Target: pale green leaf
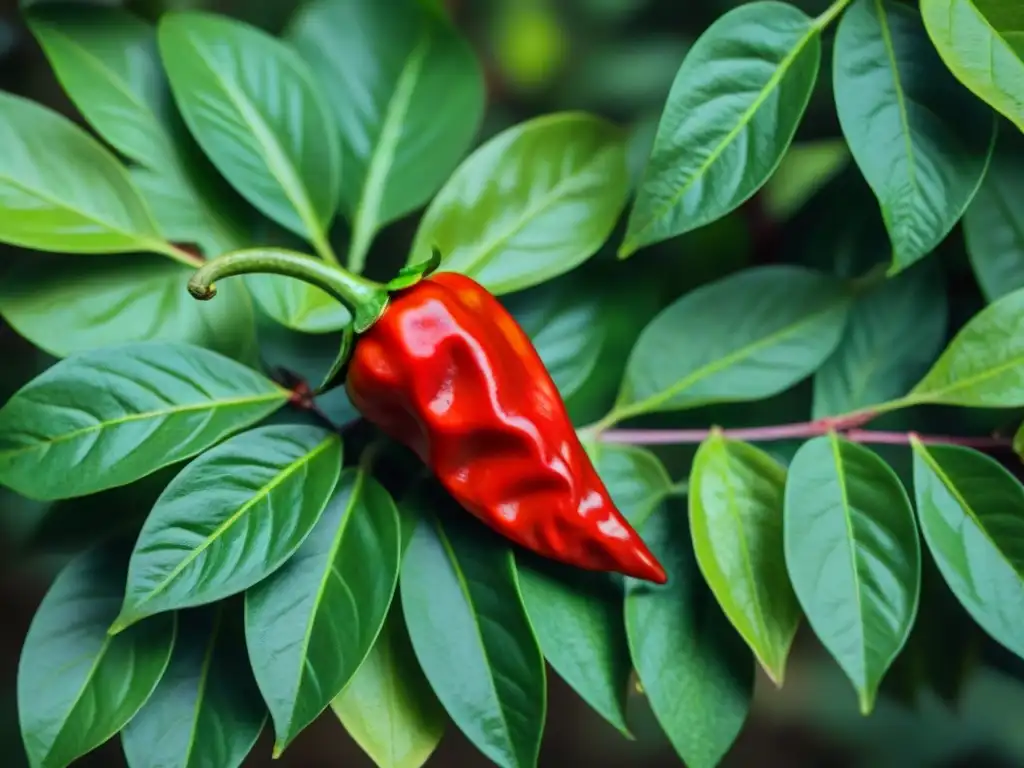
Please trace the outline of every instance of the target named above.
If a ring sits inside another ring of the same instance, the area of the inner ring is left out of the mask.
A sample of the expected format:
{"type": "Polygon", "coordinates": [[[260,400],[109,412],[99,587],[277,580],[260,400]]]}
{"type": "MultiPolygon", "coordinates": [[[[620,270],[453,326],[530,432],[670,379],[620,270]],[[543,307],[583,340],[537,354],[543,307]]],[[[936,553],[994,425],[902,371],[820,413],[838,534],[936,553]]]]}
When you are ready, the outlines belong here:
{"type": "Polygon", "coordinates": [[[610,234],[625,204],[629,186],[625,147],[625,132],[604,120],[585,113],[565,112],[536,118],[503,131],[476,150],[459,167],[430,204],[421,222],[408,260],[410,264],[426,260],[436,246],[443,256],[441,270],[466,273],[497,295],[514,292],[551,279],[574,268],[595,254],[610,234]]]}
{"type": "Polygon", "coordinates": [[[769,676],[778,686],[782,686],[787,658],[800,620],[800,611],[785,568],[783,537],[783,498],[786,473],[784,468],[766,453],[752,445],[724,438],[716,432],[701,444],[693,461],[688,492],[691,535],[697,562],[704,577],[729,620],[751,648],[769,676]]]}
{"type": "Polygon", "coordinates": [[[387,620],[372,649],[342,694],[332,702],[332,709],[350,735],[379,768],[421,768],[433,753],[444,733],[446,722],[444,710],[431,689],[415,657],[397,594],[387,620]]]}
{"type": "Polygon", "coordinates": [[[672,482],[664,466],[655,455],[645,448],[633,445],[586,441],[583,445],[616,506],[633,526],[638,526],[672,489],[672,482]]]}
{"type": "Polygon", "coordinates": [[[0,91],[0,144],[4,149],[0,156],[0,241],[28,248],[59,252],[96,254],[142,250],[166,250],[152,216],[125,170],[111,153],[88,134],[59,114],[22,97],[0,91]]]}
{"type": "Polygon", "coordinates": [[[322,290],[299,279],[276,275],[252,274],[246,276],[246,284],[259,307],[266,315],[287,328],[305,333],[328,333],[336,331],[351,323],[351,316],[345,306],[322,290]]]}
{"type": "Polygon", "coordinates": [[[928,33],[944,62],[954,75],[975,94],[1012,121],[1020,131],[1024,131],[1024,11],[1018,0],[920,0],[920,7],[928,33]]]}
{"type": "Polygon", "coordinates": [[[909,405],[926,403],[985,408],[1011,408],[1024,406],[1024,334],[1020,334],[1020,319],[1024,310],[1024,289],[1019,289],[991,303],[972,318],[959,331],[931,369],[900,404],[909,405]]]}

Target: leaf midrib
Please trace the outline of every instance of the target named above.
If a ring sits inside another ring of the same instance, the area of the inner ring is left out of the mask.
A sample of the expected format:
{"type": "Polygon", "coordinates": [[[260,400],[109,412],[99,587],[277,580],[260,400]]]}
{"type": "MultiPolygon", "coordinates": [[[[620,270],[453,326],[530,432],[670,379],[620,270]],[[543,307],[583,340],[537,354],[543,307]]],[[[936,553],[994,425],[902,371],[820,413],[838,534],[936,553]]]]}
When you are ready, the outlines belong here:
{"type": "Polygon", "coordinates": [[[888,17],[882,0],[874,0],[883,43],[892,75],[893,87],[896,98],[898,112],[902,129],[902,134],[908,165],[908,181],[916,198],[920,196],[920,189],[917,177],[916,158],[913,146],[912,134],[906,102],[906,95],[903,87],[888,17]]]}
{"type": "MultiPolygon", "coordinates": [[[[739,540],[742,562],[752,593],[756,619],[761,635],[765,640],[769,640],[769,633],[763,607],[761,603],[761,594],[757,587],[758,582],[755,577],[745,529],[731,478],[736,477],[735,473],[731,472],[731,461],[733,457],[724,438],[718,437],[716,441],[721,452],[726,471],[726,479],[727,507],[739,540]]],[[[767,659],[762,659],[774,674],[776,658],[771,663],[767,663],[767,659]]],[[[762,655],[755,650],[759,657],[762,655]]]]}
{"type": "Polygon", "coordinates": [[[211,410],[257,404],[277,399],[284,400],[288,395],[287,390],[281,389],[275,392],[256,396],[203,402],[181,407],[154,410],[120,417],[66,433],[46,441],[41,441],[14,450],[0,451],[0,460],[4,460],[36,450],[47,450],[54,445],[74,439],[83,435],[114,428],[132,422],[165,417],[204,410],[211,410]]]}
{"type": "Polygon", "coordinates": [[[781,61],[773,74],[762,88],[753,102],[740,117],[736,124],[716,146],[685,184],[651,215],[647,222],[635,231],[623,248],[631,248],[644,239],[650,229],[658,223],[689,191],[709,170],[721,158],[728,146],[732,144],[749,123],[789,72],[790,67],[803,52],[809,41],[820,33],[820,27],[812,20],[808,18],[808,29],[793,48],[781,61]]]}
{"type": "Polygon", "coordinates": [[[1006,556],[991,536],[987,528],[981,521],[972,507],[964,497],[948,475],[930,453],[925,445],[918,440],[914,440],[912,446],[916,454],[924,460],[964,513],[969,518],[1003,562],[1018,578],[1024,585],[1024,575],[1006,556]]]}
{"type": "MultiPolygon", "coordinates": [[[[849,544],[849,549],[854,586],[855,606],[859,620],[857,626],[860,637],[859,649],[864,675],[864,685],[868,686],[870,674],[868,670],[864,611],[861,580],[856,549],[856,539],[853,524],[846,475],[840,442],[837,434],[833,432],[827,437],[835,466],[840,495],[840,501],[849,544]]],[[[867,690],[861,693],[862,699],[866,696],[867,690]]]]}
{"type": "MultiPolygon", "coordinates": [[[[148,104],[141,100],[138,96],[124,81],[121,77],[104,62],[85,47],[77,44],[75,40],[56,27],[43,22],[37,22],[29,26],[39,26],[44,29],[50,34],[62,40],[69,51],[101,75],[114,89],[122,94],[137,110],[145,115],[150,129],[155,128],[161,142],[166,145],[163,150],[167,154],[174,154],[168,151],[168,147],[173,147],[173,143],[168,136],[163,126],[153,113],[148,104]]],[[[140,157],[132,158],[154,171],[157,165],[149,165],[146,158],[140,157]]]]}
{"type": "Polygon", "coordinates": [[[191,755],[195,745],[207,686],[209,682],[210,671],[223,617],[223,603],[218,606],[208,644],[201,667],[195,708],[193,713],[192,726],[189,733],[189,739],[184,758],[184,768],[189,768],[191,755]]]}
{"type": "MultiPolygon", "coordinates": [[[[366,475],[361,471],[355,471],[356,479],[337,529],[334,535],[330,549],[324,561],[325,567],[321,573],[321,577],[304,632],[298,657],[299,663],[295,698],[292,703],[289,720],[289,726],[294,727],[295,710],[299,700],[305,678],[306,662],[312,634],[337,554],[353,514],[355,505],[359,500],[366,475]]],[[[279,745],[283,748],[285,741],[284,734],[277,739],[279,745]]]]}
{"type": "Polygon", "coordinates": [[[950,384],[927,392],[921,393],[917,391],[918,387],[927,382],[928,377],[909,394],[898,402],[905,406],[917,403],[938,402],[942,398],[959,389],[972,387],[992,377],[998,376],[1008,371],[1024,365],[1024,355],[1020,355],[1006,362],[969,377],[957,380],[950,384]]]}
{"type": "Polygon", "coordinates": [[[386,107],[378,140],[373,147],[360,195],[353,226],[353,241],[361,241],[371,235],[379,225],[381,205],[386,184],[392,170],[401,135],[401,129],[407,115],[412,98],[419,83],[422,67],[430,48],[431,41],[429,33],[424,29],[412,51],[407,56],[386,107]]]}
{"type": "Polygon", "coordinates": [[[721,372],[751,356],[761,350],[779,343],[809,325],[813,325],[822,316],[834,311],[842,302],[837,295],[837,300],[825,306],[820,310],[804,316],[801,320],[743,347],[732,353],[703,366],[682,379],[674,386],[667,389],[660,393],[624,407],[615,409],[617,420],[647,412],[664,404],[706,378],[721,372]]]}
{"type": "Polygon", "coordinates": [[[160,594],[177,579],[177,577],[253,507],[270,496],[273,491],[295,473],[297,469],[310,463],[318,456],[334,444],[336,437],[332,434],[302,456],[281,468],[266,484],[262,486],[243,504],[205,538],[201,545],[192,550],[163,580],[154,587],[141,599],[135,602],[128,615],[139,616],[139,608],[149,602],[160,594]]]}
{"type": "MultiPolygon", "coordinates": [[[[80,702],[85,691],[89,686],[108,650],[112,640],[112,636],[106,635],[82,683],[77,692],[73,701],[66,711],[66,715],[53,739],[47,752],[47,757],[51,756],[53,751],[65,730],[70,719],[80,702]]],[[[46,763],[45,759],[41,762],[46,763]]]]}
{"type": "Polygon", "coordinates": [[[486,267],[495,251],[514,237],[537,216],[556,203],[563,197],[582,188],[581,177],[589,177],[591,167],[606,163],[606,156],[612,148],[608,145],[603,145],[588,159],[577,168],[566,178],[560,180],[547,191],[541,194],[537,201],[527,205],[522,212],[510,226],[485,242],[459,271],[468,275],[478,274],[478,270],[486,267]]]}
{"type": "Polygon", "coordinates": [[[513,742],[513,736],[502,703],[502,699],[497,690],[497,686],[489,656],[487,646],[483,639],[482,632],[469,587],[459,561],[449,540],[439,521],[435,520],[435,525],[439,540],[449,559],[467,605],[488,673],[486,677],[492,691],[505,736],[517,766],[519,765],[519,756],[513,742]]]}
{"type": "MultiPolygon", "coordinates": [[[[23,193],[46,203],[55,209],[70,212],[110,233],[117,235],[135,243],[141,250],[149,250],[159,254],[166,254],[166,246],[158,238],[159,229],[148,208],[140,196],[136,198],[147,215],[147,223],[151,225],[152,233],[144,233],[127,231],[107,221],[97,218],[91,213],[72,206],[53,197],[49,194],[33,188],[5,174],[0,174],[0,181],[19,190],[23,193]]],[[[129,188],[137,195],[134,185],[126,174],[129,188]]],[[[119,197],[119,202],[123,202],[119,197]]]]}
{"type": "Polygon", "coordinates": [[[265,164],[312,237],[317,237],[322,228],[297,169],[292,163],[290,157],[278,141],[272,129],[266,124],[260,111],[252,102],[237,81],[224,75],[211,65],[206,46],[194,35],[185,35],[198,54],[197,58],[212,76],[244,122],[250,128],[252,136],[263,151],[261,156],[265,164]]]}

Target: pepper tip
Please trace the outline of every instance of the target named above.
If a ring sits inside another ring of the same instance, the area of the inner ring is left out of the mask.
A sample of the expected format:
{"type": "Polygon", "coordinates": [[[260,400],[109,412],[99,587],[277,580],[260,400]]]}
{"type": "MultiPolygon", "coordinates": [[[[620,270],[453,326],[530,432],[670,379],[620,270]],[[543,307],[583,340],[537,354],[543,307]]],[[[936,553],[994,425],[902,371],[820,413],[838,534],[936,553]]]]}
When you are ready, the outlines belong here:
{"type": "Polygon", "coordinates": [[[668,576],[664,568],[645,546],[634,551],[632,557],[633,562],[623,567],[621,572],[628,576],[660,585],[668,583],[668,576]]]}

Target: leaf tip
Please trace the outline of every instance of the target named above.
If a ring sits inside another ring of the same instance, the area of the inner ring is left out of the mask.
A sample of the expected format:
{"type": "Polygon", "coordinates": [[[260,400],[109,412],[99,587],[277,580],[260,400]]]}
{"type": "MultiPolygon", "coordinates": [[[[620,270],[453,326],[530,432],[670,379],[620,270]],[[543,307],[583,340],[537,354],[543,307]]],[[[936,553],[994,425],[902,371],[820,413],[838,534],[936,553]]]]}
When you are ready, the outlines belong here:
{"type": "Polygon", "coordinates": [[[866,689],[858,692],[860,714],[865,717],[869,716],[872,712],[874,707],[874,696],[872,691],[866,689]]]}
{"type": "Polygon", "coordinates": [[[620,260],[624,260],[630,257],[637,249],[633,242],[627,240],[620,245],[617,251],[617,258],[620,260]]]}

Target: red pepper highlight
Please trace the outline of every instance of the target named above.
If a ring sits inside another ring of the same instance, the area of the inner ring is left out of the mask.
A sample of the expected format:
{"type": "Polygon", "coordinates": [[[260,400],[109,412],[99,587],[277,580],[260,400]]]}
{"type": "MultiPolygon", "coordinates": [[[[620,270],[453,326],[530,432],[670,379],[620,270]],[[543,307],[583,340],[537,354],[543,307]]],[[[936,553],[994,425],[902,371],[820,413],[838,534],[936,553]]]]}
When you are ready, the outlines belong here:
{"type": "Polygon", "coordinates": [[[359,337],[348,366],[346,386],[351,402],[371,422],[419,455],[447,490],[467,510],[507,538],[539,554],[587,570],[612,571],[661,584],[668,580],[664,569],[616,507],[579,440],[555,385],[526,333],[491,293],[473,279],[457,273],[437,273],[393,294],[385,313],[359,337]]]}

